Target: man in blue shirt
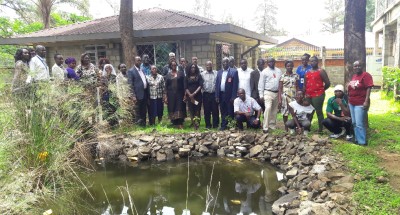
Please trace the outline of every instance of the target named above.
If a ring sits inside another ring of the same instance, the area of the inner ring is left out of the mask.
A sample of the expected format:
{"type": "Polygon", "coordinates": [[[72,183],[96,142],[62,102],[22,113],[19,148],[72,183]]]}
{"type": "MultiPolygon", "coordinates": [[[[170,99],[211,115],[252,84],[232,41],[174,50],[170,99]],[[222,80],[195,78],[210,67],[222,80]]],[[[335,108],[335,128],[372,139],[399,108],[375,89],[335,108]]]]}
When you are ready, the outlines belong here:
{"type": "Polygon", "coordinates": [[[352,124],[347,100],[344,97],[344,89],[343,85],[335,85],[335,96],[328,99],[326,110],[327,118],[323,120],[322,124],[330,131],[334,134],[329,135],[332,138],[338,138],[342,136],[346,133],[346,139],[350,141],[353,137],[351,133],[351,124],[352,124]],[[344,129],[341,128],[344,127],[344,129]]]}
{"type": "Polygon", "coordinates": [[[308,64],[308,63],[310,56],[310,55],[306,53],[301,57],[302,63],[302,65],[298,66],[296,72],[299,76],[299,79],[298,84],[299,90],[303,90],[304,81],[305,73],[311,69],[312,69],[312,66],[308,64]]]}
{"type": "Polygon", "coordinates": [[[147,54],[143,54],[142,57],[143,62],[140,66],[140,69],[144,72],[145,76],[149,76],[151,73],[151,68],[149,56],[147,54]]]}

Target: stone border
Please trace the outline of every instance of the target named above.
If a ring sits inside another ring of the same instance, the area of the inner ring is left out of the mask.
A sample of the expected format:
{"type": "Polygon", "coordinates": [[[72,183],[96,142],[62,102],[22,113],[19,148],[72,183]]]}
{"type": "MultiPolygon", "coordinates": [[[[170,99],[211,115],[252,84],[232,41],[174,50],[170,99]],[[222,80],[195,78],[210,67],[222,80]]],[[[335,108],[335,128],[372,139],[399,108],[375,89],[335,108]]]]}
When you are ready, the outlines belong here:
{"type": "Polygon", "coordinates": [[[118,161],[123,162],[149,160],[156,160],[160,162],[183,158],[189,156],[199,157],[208,156],[220,156],[249,158],[269,162],[284,172],[284,181],[286,185],[279,188],[278,192],[282,195],[272,206],[273,214],[347,214],[352,213],[354,207],[351,203],[351,194],[355,179],[347,171],[342,160],[336,155],[331,153],[331,144],[328,139],[315,135],[311,137],[303,136],[293,136],[286,134],[262,134],[249,131],[242,132],[230,131],[217,132],[193,133],[167,135],[163,134],[139,135],[135,136],[125,135],[118,135],[100,136],[96,145],[96,155],[108,162],[118,161]]]}

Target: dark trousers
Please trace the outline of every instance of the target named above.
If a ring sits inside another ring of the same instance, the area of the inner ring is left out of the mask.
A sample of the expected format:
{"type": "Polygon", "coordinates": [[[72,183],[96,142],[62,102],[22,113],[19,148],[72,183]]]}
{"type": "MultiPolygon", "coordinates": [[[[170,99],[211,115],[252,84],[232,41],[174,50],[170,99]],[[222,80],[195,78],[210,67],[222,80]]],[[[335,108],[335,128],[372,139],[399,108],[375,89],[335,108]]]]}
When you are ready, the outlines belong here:
{"type": "MultiPolygon", "coordinates": [[[[304,127],[304,130],[310,131],[311,124],[310,120],[306,119],[307,120],[298,120],[299,124],[303,129],[304,127]]],[[[296,129],[297,126],[294,119],[291,119],[286,122],[286,126],[290,129],[296,129]]]]}
{"type": "Polygon", "coordinates": [[[227,117],[229,117],[233,120],[234,115],[233,104],[228,100],[224,100],[223,98],[225,97],[224,92],[221,92],[220,95],[220,103],[221,121],[221,128],[226,130],[228,123],[227,117]]]}
{"type": "Polygon", "coordinates": [[[135,115],[136,121],[135,123],[140,126],[146,126],[146,122],[147,108],[147,95],[145,95],[143,99],[137,100],[135,106],[135,111],[136,117],[135,115]]]}
{"type": "Polygon", "coordinates": [[[150,99],[149,102],[148,110],[149,118],[149,123],[150,125],[154,125],[155,123],[155,119],[157,116],[160,120],[162,118],[163,114],[163,102],[161,98],[157,98],[159,99],[150,99]]]}
{"type": "Polygon", "coordinates": [[[219,114],[218,105],[216,101],[215,100],[215,93],[210,93],[204,92],[203,95],[203,99],[204,115],[205,123],[207,128],[210,128],[211,126],[211,114],[212,116],[212,126],[213,128],[217,128],[219,124],[219,114]]]}
{"type": "Polygon", "coordinates": [[[237,114],[235,117],[237,123],[237,127],[241,130],[243,129],[243,122],[246,122],[247,124],[247,128],[255,128],[255,129],[260,127],[260,122],[257,124],[254,123],[256,119],[256,116],[254,115],[247,119],[246,116],[237,114]]]}
{"type": "Polygon", "coordinates": [[[346,122],[344,122],[337,120],[329,118],[327,118],[323,120],[322,123],[329,131],[335,134],[340,134],[342,131],[342,127],[344,127],[346,131],[346,135],[351,135],[351,130],[352,122],[353,121],[349,120],[346,122]]]}

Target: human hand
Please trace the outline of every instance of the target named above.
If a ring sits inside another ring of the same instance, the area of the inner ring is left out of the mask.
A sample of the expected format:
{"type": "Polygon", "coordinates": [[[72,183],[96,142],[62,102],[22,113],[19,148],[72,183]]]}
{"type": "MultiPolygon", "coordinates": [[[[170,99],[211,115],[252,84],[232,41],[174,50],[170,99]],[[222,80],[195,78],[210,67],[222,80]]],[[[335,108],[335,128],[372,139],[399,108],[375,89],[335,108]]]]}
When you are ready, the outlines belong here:
{"type": "Polygon", "coordinates": [[[341,105],[342,103],[342,99],[340,98],[336,98],[335,100],[338,105],[341,105]]]}
{"type": "Polygon", "coordinates": [[[303,129],[301,127],[297,127],[296,130],[297,134],[299,134],[299,135],[303,133],[303,129]]]}
{"type": "Polygon", "coordinates": [[[365,101],[363,104],[364,111],[365,110],[369,110],[370,104],[370,102],[369,101],[365,101]]]}
{"type": "Polygon", "coordinates": [[[132,102],[134,103],[138,102],[137,101],[136,97],[132,97],[132,102]]]}
{"type": "Polygon", "coordinates": [[[279,101],[278,104],[278,109],[281,109],[282,107],[282,101],[279,101]]]}
{"type": "Polygon", "coordinates": [[[260,121],[259,118],[256,118],[253,123],[256,125],[259,125],[260,121]]]}

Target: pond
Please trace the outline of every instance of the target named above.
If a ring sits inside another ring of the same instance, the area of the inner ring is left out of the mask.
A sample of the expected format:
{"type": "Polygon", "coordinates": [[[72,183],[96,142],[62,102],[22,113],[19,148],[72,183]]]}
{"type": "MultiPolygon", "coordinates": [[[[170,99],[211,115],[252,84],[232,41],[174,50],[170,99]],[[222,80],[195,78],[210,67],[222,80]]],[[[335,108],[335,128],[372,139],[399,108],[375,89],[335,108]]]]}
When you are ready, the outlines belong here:
{"type": "Polygon", "coordinates": [[[271,205],[278,197],[277,189],[281,186],[278,181],[276,169],[270,164],[252,160],[231,158],[217,158],[209,157],[200,159],[190,159],[188,168],[188,160],[182,159],[177,161],[160,163],[152,162],[142,162],[133,166],[100,165],[99,169],[85,179],[94,201],[86,191],[81,196],[89,206],[78,209],[77,214],[132,214],[131,204],[136,214],[184,214],[186,203],[191,215],[199,215],[206,211],[212,214],[272,214],[271,205]]]}

